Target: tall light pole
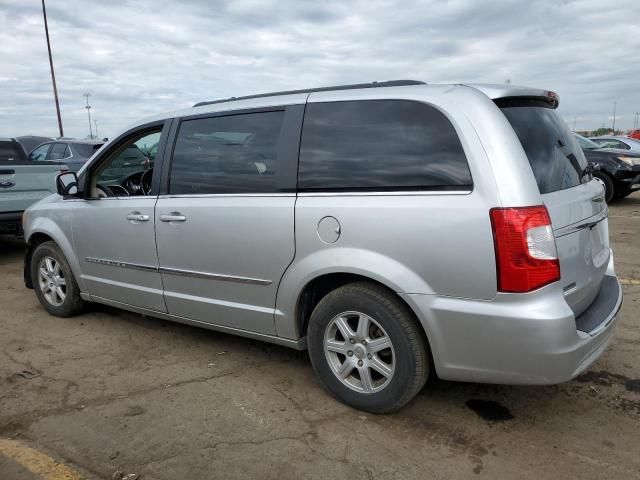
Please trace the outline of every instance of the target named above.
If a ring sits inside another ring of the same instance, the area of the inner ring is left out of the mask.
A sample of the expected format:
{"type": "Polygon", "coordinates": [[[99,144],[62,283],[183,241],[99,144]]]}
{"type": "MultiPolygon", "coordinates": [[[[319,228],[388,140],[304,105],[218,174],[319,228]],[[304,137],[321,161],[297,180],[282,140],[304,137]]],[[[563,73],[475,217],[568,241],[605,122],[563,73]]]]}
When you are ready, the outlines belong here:
{"type": "Polygon", "coordinates": [[[98,123],[97,119],[94,119],[95,128],[96,134],[96,138],[99,138],[98,129],[98,123]]]}
{"type": "Polygon", "coordinates": [[[615,130],[616,112],[617,102],[614,101],[613,119],[613,126],[612,130],[613,130],[612,134],[615,135],[615,130]]]}
{"type": "Polygon", "coordinates": [[[91,94],[87,92],[82,95],[86,97],[86,104],[85,108],[87,109],[88,117],[90,132],[90,139],[93,139],[92,127],[91,122],[91,118],[90,111],[91,107],[89,104],[89,98],[91,94]]]}
{"type": "Polygon", "coordinates": [[[51,75],[55,102],[56,107],[60,138],[64,136],[59,104],[57,88],[52,57],[48,28],[46,12],[45,4],[45,0],[42,0],[42,5],[46,38],[47,44],[51,75]]]}

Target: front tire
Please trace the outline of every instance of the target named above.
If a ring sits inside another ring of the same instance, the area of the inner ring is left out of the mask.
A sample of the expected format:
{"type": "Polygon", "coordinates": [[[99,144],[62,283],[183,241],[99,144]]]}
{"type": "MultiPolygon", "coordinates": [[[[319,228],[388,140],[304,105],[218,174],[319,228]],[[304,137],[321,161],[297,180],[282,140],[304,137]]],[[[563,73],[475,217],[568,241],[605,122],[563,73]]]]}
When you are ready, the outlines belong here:
{"type": "Polygon", "coordinates": [[[615,191],[615,187],[613,181],[607,174],[600,172],[595,172],[592,176],[598,179],[604,184],[605,192],[605,199],[606,203],[610,203],[614,199],[615,191]]]}
{"type": "Polygon", "coordinates": [[[422,389],[430,373],[430,356],[425,336],[414,315],[397,295],[378,285],[366,282],[358,282],[343,286],[329,293],[318,303],[311,316],[308,329],[308,346],[310,359],[315,372],[324,386],[341,401],[355,408],[374,413],[388,413],[398,410],[406,404],[422,389]]]}
{"type": "Polygon", "coordinates": [[[69,265],[64,255],[58,246],[54,242],[50,241],[41,244],[36,247],[32,255],[30,267],[34,290],[40,303],[50,314],[61,317],[68,317],[73,316],[81,312],[84,306],[84,302],[80,296],[80,290],[69,265]]]}

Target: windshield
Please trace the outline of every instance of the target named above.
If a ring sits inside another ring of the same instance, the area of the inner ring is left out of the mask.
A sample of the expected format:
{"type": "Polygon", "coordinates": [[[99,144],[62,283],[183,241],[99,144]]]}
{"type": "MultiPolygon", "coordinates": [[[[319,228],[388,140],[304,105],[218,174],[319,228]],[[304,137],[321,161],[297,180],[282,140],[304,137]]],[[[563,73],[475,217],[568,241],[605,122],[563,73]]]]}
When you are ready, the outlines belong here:
{"type": "Polygon", "coordinates": [[[586,173],[587,162],[573,135],[554,109],[533,102],[496,101],[510,123],[519,139],[527,156],[541,194],[553,192],[574,187],[588,180],[586,173]]]}
{"type": "Polygon", "coordinates": [[[588,139],[588,138],[582,136],[574,133],[574,135],[577,141],[581,148],[585,149],[589,149],[589,150],[602,148],[601,145],[600,145],[593,141],[588,139]]]}

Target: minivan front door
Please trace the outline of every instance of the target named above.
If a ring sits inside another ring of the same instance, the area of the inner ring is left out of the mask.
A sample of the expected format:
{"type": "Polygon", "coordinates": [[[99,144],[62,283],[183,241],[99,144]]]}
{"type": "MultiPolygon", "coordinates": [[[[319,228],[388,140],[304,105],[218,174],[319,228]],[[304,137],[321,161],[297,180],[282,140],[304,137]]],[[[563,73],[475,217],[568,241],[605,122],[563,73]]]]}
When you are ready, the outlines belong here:
{"type": "Polygon", "coordinates": [[[177,317],[264,334],[275,334],[274,318],[277,287],[284,272],[294,256],[295,163],[297,159],[297,145],[291,148],[282,138],[285,109],[181,120],[178,131],[170,169],[167,176],[166,195],[161,195],[156,206],[156,237],[160,267],[168,312],[177,317]]]}
{"type": "Polygon", "coordinates": [[[82,276],[91,296],[100,301],[114,302],[153,311],[166,312],[155,244],[154,211],[158,193],[152,188],[153,166],[150,160],[140,153],[142,160],[134,173],[131,168],[120,168],[122,156],[133,148],[143,150],[145,145],[151,144],[160,138],[163,124],[131,134],[104,153],[89,169],[87,187],[89,191],[86,199],[76,202],[73,211],[73,240],[81,266],[82,276]]]}

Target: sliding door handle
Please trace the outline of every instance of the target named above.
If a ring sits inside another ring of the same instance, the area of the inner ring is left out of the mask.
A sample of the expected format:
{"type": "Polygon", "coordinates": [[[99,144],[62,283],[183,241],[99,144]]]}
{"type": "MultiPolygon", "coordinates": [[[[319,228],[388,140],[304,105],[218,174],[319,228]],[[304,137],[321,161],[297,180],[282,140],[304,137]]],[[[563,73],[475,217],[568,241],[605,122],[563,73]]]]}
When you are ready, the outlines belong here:
{"type": "Polygon", "coordinates": [[[169,214],[161,214],[159,218],[160,218],[160,221],[165,222],[182,222],[186,221],[186,216],[185,216],[178,212],[172,212],[169,214]]]}
{"type": "Polygon", "coordinates": [[[150,217],[148,216],[150,215],[142,214],[136,211],[129,213],[126,217],[126,219],[130,221],[144,222],[149,221],[150,217]]]}

